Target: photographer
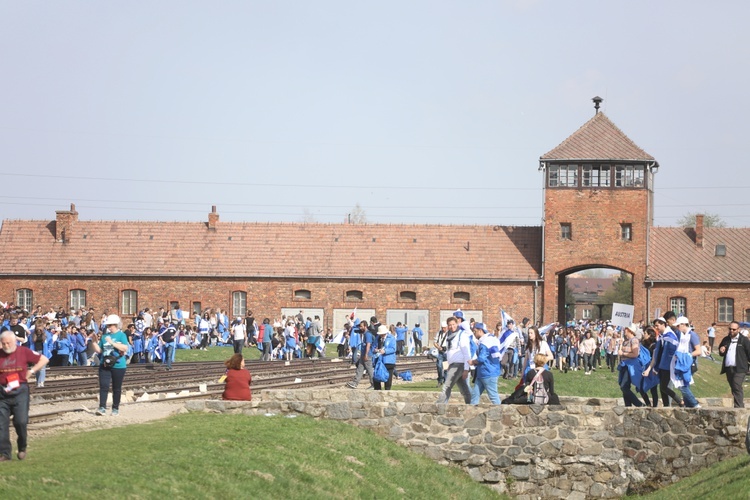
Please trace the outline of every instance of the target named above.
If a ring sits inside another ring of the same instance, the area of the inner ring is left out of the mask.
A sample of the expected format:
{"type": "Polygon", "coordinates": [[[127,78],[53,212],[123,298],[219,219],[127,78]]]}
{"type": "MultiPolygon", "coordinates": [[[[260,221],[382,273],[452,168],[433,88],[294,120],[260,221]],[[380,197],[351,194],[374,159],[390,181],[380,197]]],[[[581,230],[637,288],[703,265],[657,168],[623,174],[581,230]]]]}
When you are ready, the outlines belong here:
{"type": "Polygon", "coordinates": [[[97,415],[103,416],[106,412],[106,406],[110,383],[112,386],[113,401],[111,415],[116,417],[119,413],[119,407],[123,383],[127,364],[126,354],[129,346],[127,337],[120,329],[120,317],[113,313],[105,318],[106,331],[102,336],[98,343],[93,343],[94,351],[100,356],[99,373],[100,397],[100,406],[96,412],[97,415]]]}

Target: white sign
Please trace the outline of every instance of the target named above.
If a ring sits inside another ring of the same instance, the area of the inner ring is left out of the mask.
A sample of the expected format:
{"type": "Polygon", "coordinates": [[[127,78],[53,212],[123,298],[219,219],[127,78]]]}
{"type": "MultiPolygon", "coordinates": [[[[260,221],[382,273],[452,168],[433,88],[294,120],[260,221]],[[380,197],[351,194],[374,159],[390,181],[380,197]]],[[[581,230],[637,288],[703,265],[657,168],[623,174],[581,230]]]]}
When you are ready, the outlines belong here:
{"type": "Polygon", "coordinates": [[[626,327],[633,323],[634,305],[621,304],[617,303],[613,303],[612,308],[612,314],[611,321],[614,325],[622,327],[626,327]]]}

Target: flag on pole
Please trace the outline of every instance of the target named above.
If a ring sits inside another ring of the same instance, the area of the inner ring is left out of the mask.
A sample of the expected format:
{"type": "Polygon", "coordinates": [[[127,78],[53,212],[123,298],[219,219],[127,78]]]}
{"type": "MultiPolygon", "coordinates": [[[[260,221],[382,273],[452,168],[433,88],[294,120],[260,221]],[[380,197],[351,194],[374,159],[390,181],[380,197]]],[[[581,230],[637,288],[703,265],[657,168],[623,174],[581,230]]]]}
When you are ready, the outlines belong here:
{"type": "Polygon", "coordinates": [[[539,327],[539,331],[540,335],[545,334],[550,330],[556,325],[556,322],[553,322],[551,323],[540,328],[539,327]]]}
{"type": "Polygon", "coordinates": [[[512,317],[505,312],[505,311],[501,309],[501,315],[503,323],[506,327],[502,333],[499,339],[499,352],[501,357],[504,354],[508,347],[511,346],[517,337],[518,334],[515,328],[508,328],[507,323],[512,320],[512,317]]]}

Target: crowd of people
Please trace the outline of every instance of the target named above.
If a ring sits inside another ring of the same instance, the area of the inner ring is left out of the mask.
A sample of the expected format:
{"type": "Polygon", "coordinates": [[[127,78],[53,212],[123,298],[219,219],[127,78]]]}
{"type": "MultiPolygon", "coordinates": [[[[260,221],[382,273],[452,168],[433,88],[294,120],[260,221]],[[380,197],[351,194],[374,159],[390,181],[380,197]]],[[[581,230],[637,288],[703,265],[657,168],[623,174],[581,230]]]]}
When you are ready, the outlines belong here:
{"type": "MultiPolygon", "coordinates": [[[[249,400],[251,379],[242,354],[243,348],[257,347],[263,360],[324,357],[326,343],[336,343],[338,357],[350,359],[356,370],[347,387],[357,388],[365,375],[372,390],[391,389],[398,355],[425,355],[435,360],[439,390],[438,403],[447,403],[456,385],[465,404],[478,404],[484,392],[492,404],[501,404],[497,379],[519,379],[517,389],[501,402],[549,404],[560,402],[554,390],[553,369],[563,374],[580,370],[587,376],[598,369],[616,371],[625,406],[669,406],[673,404],[690,408],[701,408],[691,389],[699,356],[712,360],[716,324],[708,329],[708,341],[701,344],[687,317],[669,311],[649,324],[635,323],[620,329],[606,321],[576,323],[563,326],[554,323],[541,327],[524,318],[519,326],[506,313],[493,331],[457,310],[440,327],[431,346],[422,346],[423,332],[418,323],[412,329],[402,323],[383,325],[374,315],[368,322],[351,315],[337,336],[323,329],[319,316],[306,317],[302,314],[257,322],[252,312],[231,320],[223,309],[208,309],[189,318],[176,303],[171,311],[143,309],[124,326],[120,317],[106,311],[97,319],[94,309],[25,311],[10,304],[4,304],[0,335],[2,342],[0,380],[0,461],[10,460],[11,448],[8,434],[11,414],[18,437],[18,459],[25,459],[29,399],[28,384],[33,376],[38,387],[43,387],[47,365],[99,366],[100,404],[96,414],[105,416],[110,386],[113,394],[111,415],[118,415],[123,381],[127,364],[160,362],[170,370],[176,349],[206,349],[212,345],[232,345],[235,353],[227,362],[225,399],[249,400]]],[[[735,407],[744,408],[743,384],[750,359],[750,339],[738,322],[733,322],[718,348],[735,407]]]]}

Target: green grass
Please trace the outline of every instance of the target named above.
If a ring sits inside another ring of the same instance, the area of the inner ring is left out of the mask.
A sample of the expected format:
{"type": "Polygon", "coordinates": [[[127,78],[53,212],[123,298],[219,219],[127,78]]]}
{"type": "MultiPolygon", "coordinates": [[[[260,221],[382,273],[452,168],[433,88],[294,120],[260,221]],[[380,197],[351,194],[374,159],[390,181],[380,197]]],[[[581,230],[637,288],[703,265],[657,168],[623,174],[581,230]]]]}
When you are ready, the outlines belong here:
{"type": "Polygon", "coordinates": [[[676,483],[651,494],[638,497],[650,500],[681,500],[692,498],[724,500],[729,499],[745,499],[750,498],[750,456],[742,456],[731,459],[725,460],[714,465],[676,483]]]}
{"type": "MultiPolygon", "coordinates": [[[[224,361],[233,355],[233,346],[213,346],[204,351],[197,349],[180,349],[175,352],[175,362],[212,361],[224,361]]],[[[246,360],[256,360],[260,358],[261,354],[260,350],[256,347],[244,347],[242,353],[246,360]]],[[[335,357],[337,354],[337,344],[327,344],[325,352],[327,357],[335,357]]]]}
{"type": "Polygon", "coordinates": [[[441,466],[369,431],[333,421],[319,421],[303,416],[295,418],[213,414],[184,414],[148,424],[94,431],[83,434],[67,433],[32,441],[26,462],[13,461],[3,464],[0,485],[3,498],[243,498],[278,499],[419,498],[498,498],[494,491],[475,482],[459,469],[441,466]]]}
{"type": "MultiPolygon", "coordinates": [[[[603,398],[618,398],[623,397],[617,382],[617,370],[612,374],[605,364],[589,375],[585,375],[583,371],[569,371],[565,373],[553,370],[555,385],[555,392],[561,396],[598,397],[603,398]]],[[[731,397],[731,392],[724,376],[720,374],[721,363],[703,359],[699,359],[699,372],[694,374],[695,384],[690,387],[697,398],[714,397],[731,397]]],[[[440,390],[436,385],[436,372],[433,380],[392,386],[396,390],[433,391],[440,390]]],[[[519,379],[509,380],[500,379],[498,384],[500,395],[504,397],[512,393],[519,379]]]]}

